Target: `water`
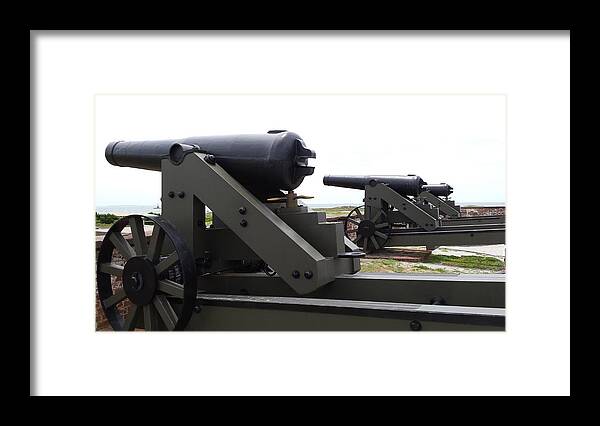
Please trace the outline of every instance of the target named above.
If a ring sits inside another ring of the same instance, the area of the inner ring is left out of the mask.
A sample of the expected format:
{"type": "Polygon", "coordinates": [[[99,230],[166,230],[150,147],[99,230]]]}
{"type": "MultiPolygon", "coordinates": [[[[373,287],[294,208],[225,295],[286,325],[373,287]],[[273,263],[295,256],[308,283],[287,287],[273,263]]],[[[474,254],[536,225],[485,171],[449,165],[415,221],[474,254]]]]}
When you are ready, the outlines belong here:
{"type": "Polygon", "coordinates": [[[96,206],[96,212],[101,214],[110,213],[118,215],[124,215],[137,214],[146,215],[150,213],[160,214],[161,210],[160,207],[156,209],[157,205],[110,205],[108,206],[96,206]]]}

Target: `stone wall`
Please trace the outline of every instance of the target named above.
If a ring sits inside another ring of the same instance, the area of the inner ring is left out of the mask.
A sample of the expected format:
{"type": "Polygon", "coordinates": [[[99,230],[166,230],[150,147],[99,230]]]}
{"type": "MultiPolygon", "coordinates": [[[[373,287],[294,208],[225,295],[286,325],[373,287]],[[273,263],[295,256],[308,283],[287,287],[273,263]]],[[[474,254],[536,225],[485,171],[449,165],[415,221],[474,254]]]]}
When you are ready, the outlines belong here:
{"type": "MultiPolygon", "coordinates": [[[[107,330],[113,330],[109,323],[100,304],[100,302],[97,287],[96,288],[96,331],[107,330]]],[[[118,304],[117,303],[117,308],[120,314],[124,317],[128,314],[131,304],[130,300],[126,299],[118,304]]],[[[122,286],[122,278],[113,276],[111,277],[113,292],[123,287],[122,286]]],[[[113,253],[113,263],[124,265],[124,259],[115,250],[113,253]]],[[[96,257],[98,252],[102,239],[97,237],[96,246],[96,257]]]]}
{"type": "Polygon", "coordinates": [[[501,215],[505,215],[505,207],[500,206],[490,207],[461,207],[461,215],[467,217],[478,216],[501,215]]]}

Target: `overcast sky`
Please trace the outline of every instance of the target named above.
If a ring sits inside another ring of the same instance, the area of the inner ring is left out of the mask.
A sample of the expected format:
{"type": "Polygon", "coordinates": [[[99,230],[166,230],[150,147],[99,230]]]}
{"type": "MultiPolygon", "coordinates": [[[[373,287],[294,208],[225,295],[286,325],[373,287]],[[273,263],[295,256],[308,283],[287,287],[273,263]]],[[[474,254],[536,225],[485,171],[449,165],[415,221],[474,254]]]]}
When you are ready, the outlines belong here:
{"type": "Polygon", "coordinates": [[[315,196],[309,204],[346,203],[359,204],[363,196],[361,191],[324,186],[321,179],[328,174],[417,174],[429,183],[447,182],[454,187],[454,199],[460,202],[505,202],[505,177],[506,98],[502,95],[378,95],[371,96],[337,95],[249,95],[243,96],[221,95],[102,95],[96,97],[96,206],[117,205],[153,205],[159,202],[161,190],[160,172],[110,166],[104,158],[104,149],[108,143],[115,140],[173,139],[193,136],[248,133],[263,133],[271,129],[284,129],[298,133],[317,154],[315,174],[307,177],[296,193],[315,196]]]}

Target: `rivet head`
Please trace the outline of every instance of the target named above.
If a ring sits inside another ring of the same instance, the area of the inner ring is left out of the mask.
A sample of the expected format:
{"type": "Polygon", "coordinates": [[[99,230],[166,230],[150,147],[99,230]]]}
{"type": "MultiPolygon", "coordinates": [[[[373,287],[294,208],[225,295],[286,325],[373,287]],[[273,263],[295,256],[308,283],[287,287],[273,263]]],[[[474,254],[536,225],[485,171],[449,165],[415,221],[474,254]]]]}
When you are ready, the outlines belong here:
{"type": "Polygon", "coordinates": [[[243,220],[240,221],[240,225],[243,227],[245,227],[249,224],[248,223],[247,221],[243,219],[243,220]]]}
{"type": "Polygon", "coordinates": [[[422,329],[422,325],[419,321],[415,320],[412,320],[409,325],[411,330],[414,331],[419,331],[422,329]]]}
{"type": "Polygon", "coordinates": [[[168,197],[170,198],[174,198],[175,194],[173,191],[169,191],[168,193],[168,197]]]}
{"type": "Polygon", "coordinates": [[[243,206],[238,209],[239,213],[243,215],[244,214],[245,214],[247,210],[245,206],[244,208],[243,206]]]}
{"type": "Polygon", "coordinates": [[[208,155],[206,156],[205,157],[205,161],[209,164],[214,165],[216,163],[216,159],[215,159],[214,155],[208,155]]]}
{"type": "Polygon", "coordinates": [[[300,276],[300,272],[296,270],[295,269],[292,273],[292,277],[295,278],[299,278],[300,276]]]}
{"type": "Polygon", "coordinates": [[[312,271],[308,271],[304,272],[304,275],[306,279],[310,279],[314,276],[313,275],[312,271]]]}
{"type": "Polygon", "coordinates": [[[185,196],[185,192],[181,191],[177,193],[177,194],[179,198],[184,198],[185,196]]]}
{"type": "Polygon", "coordinates": [[[198,304],[197,304],[192,308],[194,313],[198,313],[201,312],[201,306],[198,304]]]}

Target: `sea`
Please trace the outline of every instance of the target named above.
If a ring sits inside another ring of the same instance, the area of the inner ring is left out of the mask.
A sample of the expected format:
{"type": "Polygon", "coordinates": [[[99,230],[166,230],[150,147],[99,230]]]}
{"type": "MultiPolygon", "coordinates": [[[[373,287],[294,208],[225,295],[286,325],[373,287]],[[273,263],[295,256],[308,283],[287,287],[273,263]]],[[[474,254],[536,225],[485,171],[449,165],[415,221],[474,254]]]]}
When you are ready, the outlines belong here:
{"type": "MultiPolygon", "coordinates": [[[[136,214],[146,215],[149,214],[160,214],[161,210],[159,205],[106,205],[104,206],[96,206],[96,212],[101,214],[110,213],[121,216],[125,215],[136,214]]],[[[457,204],[466,207],[504,207],[506,203],[502,202],[457,202],[457,204]]],[[[303,203],[310,208],[332,208],[347,205],[351,205],[353,204],[333,203],[317,204],[303,203]]]]}
{"type": "Polygon", "coordinates": [[[138,214],[144,215],[151,214],[160,214],[161,210],[159,206],[155,205],[108,205],[104,206],[96,206],[96,212],[102,214],[110,213],[121,216],[123,215],[138,214]]]}

